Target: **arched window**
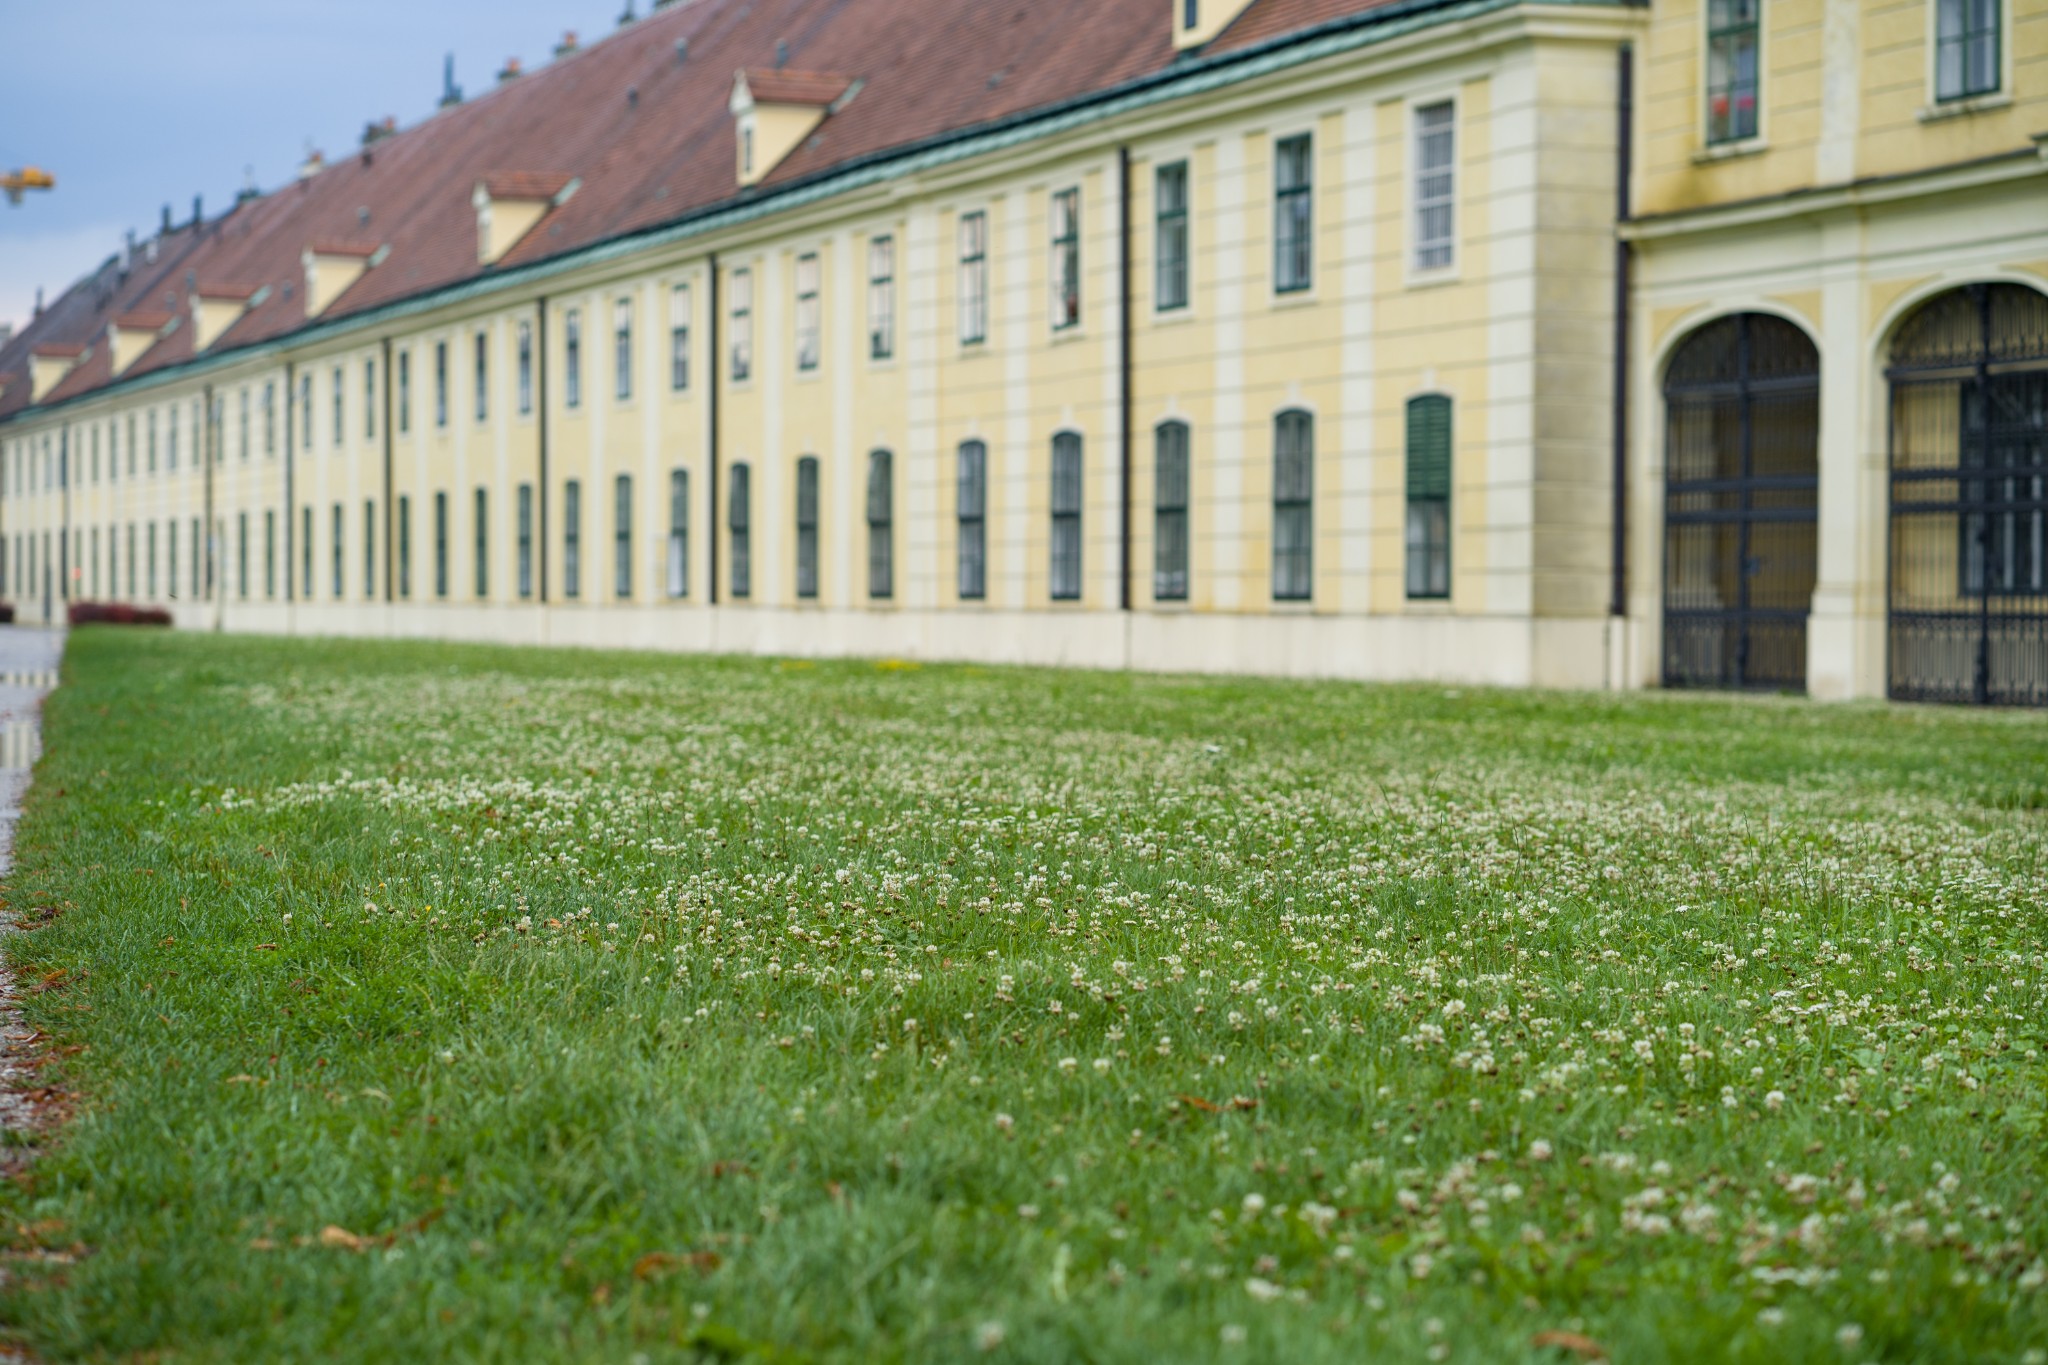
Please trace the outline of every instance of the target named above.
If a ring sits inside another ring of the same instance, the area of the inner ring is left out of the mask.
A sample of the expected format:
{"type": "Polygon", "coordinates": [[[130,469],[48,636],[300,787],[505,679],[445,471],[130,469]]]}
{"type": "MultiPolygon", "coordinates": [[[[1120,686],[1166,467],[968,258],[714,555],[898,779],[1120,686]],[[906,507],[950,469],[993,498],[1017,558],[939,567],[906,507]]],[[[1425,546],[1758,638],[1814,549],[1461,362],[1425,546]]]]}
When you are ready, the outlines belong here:
{"type": "Polygon", "coordinates": [[[815,457],[805,456],[797,461],[796,471],[796,595],[801,599],[815,599],[818,595],[819,559],[819,463],[815,457]]]}
{"type": "Polygon", "coordinates": [[[1664,389],[1666,419],[1664,596],[1661,673],[1666,686],[1796,689],[1805,686],[1808,616],[1816,578],[1819,390],[1819,356],[1811,340],[1794,324],[1768,314],[1747,313],[1722,317],[1699,328],[1678,347],[1667,370],[1664,389]]]}
{"type": "Polygon", "coordinates": [[[876,449],[870,453],[867,486],[868,560],[868,592],[872,599],[887,599],[893,594],[893,477],[891,452],[876,449]]]}
{"type": "Polygon", "coordinates": [[[1280,413],[1275,420],[1272,546],[1272,590],[1275,600],[1309,600],[1312,594],[1313,557],[1313,417],[1299,410],[1280,413]]]}
{"type": "Polygon", "coordinates": [[[1050,595],[1053,600],[1078,600],[1082,594],[1082,566],[1083,446],[1079,434],[1064,431],[1053,438],[1052,448],[1050,572],[1050,595]]]}
{"type": "Polygon", "coordinates": [[[1899,328],[1890,353],[1891,441],[1889,691],[1895,698],[2048,706],[2048,295],[2015,283],[1982,283],[1950,291],[1923,304],[1899,328]]]}
{"type": "Polygon", "coordinates": [[[1405,578],[1406,596],[1411,599],[1447,599],[1450,592],[1450,498],[1452,483],[1452,401],[1444,395],[1424,395],[1409,399],[1406,410],[1406,459],[1405,578]]]}
{"type": "Polygon", "coordinates": [[[1167,421],[1155,428],[1155,453],[1154,600],[1179,601],[1188,598],[1189,577],[1190,430],[1185,422],[1167,421]]]}

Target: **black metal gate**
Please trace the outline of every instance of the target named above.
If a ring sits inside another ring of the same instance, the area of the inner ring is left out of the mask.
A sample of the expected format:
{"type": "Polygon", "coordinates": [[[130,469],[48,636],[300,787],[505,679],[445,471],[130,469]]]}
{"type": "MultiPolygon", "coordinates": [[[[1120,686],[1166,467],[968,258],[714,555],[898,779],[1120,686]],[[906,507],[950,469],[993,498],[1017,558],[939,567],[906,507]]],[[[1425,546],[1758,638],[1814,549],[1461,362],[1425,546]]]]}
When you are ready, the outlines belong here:
{"type": "Polygon", "coordinates": [[[2048,706],[2048,295],[2014,284],[1977,284],[1939,295],[1914,313],[1901,328],[1891,354],[1888,691],[1895,699],[2048,706]]]}
{"type": "Polygon", "coordinates": [[[1662,675],[1665,686],[1804,690],[1806,680],[1807,622],[1816,577],[1819,358],[1813,343],[1793,324],[1766,314],[1738,314],[1709,323],[1691,336],[1676,353],[1666,378],[1666,495],[1662,675]]]}

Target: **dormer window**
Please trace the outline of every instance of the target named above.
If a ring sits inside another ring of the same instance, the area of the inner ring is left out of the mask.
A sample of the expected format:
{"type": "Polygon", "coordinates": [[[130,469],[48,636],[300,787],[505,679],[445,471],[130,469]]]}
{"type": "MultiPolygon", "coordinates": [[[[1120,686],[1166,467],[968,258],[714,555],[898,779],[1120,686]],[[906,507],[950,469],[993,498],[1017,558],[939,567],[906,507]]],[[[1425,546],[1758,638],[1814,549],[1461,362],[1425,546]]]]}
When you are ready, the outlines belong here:
{"type": "Polygon", "coordinates": [[[1182,28],[1192,30],[1199,27],[1200,19],[1200,0],[1183,0],[1182,28]]]}
{"type": "Polygon", "coordinates": [[[1249,7],[1251,0],[1179,0],[1173,0],[1171,12],[1174,21],[1172,27],[1174,46],[1178,51],[1202,47],[1223,32],[1249,7]]]}
{"type": "Polygon", "coordinates": [[[572,196],[581,182],[565,174],[529,172],[493,172],[476,182],[471,199],[477,216],[478,261],[482,266],[496,263],[527,237],[549,212],[572,196]]]}
{"type": "Polygon", "coordinates": [[[804,143],[825,119],[848,103],[859,91],[861,83],[841,75],[775,68],[744,69],[736,73],[729,109],[735,120],[737,178],[742,187],[758,183],[804,143]]]}

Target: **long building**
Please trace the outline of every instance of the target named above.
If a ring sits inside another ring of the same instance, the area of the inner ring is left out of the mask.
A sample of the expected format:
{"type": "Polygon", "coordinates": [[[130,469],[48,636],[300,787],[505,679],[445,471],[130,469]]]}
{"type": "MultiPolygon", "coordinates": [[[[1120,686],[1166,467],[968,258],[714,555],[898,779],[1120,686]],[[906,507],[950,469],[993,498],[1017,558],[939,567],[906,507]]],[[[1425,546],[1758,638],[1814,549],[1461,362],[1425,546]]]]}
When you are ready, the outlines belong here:
{"type": "Polygon", "coordinates": [[[215,215],[163,221],[0,345],[0,593],[37,621],[80,599],[161,603],[187,628],[1006,661],[1585,687],[1758,687],[1858,695],[2048,705],[2048,0],[1045,0],[684,0],[434,114],[215,215]]]}

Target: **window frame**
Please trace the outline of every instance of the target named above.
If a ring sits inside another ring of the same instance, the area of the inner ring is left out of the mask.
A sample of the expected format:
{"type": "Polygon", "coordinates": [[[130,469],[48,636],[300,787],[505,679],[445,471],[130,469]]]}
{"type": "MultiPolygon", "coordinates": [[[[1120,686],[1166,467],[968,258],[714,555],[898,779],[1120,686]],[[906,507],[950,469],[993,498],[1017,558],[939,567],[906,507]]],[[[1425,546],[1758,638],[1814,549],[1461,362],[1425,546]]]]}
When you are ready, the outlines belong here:
{"type": "Polygon", "coordinates": [[[691,284],[686,281],[671,285],[670,293],[670,387],[672,393],[687,392],[690,384],[691,284]]]}
{"type": "Polygon", "coordinates": [[[614,378],[614,401],[622,404],[630,402],[633,397],[634,302],[631,295],[620,295],[613,300],[614,378]]]}
{"type": "Polygon", "coordinates": [[[534,485],[530,482],[521,482],[516,485],[515,529],[516,543],[515,584],[518,597],[522,600],[530,600],[534,594],[534,485]]]}
{"type": "Polygon", "coordinates": [[[479,424],[487,424],[489,416],[489,331],[480,327],[474,334],[474,349],[475,421],[479,424]]]}
{"type": "Polygon", "coordinates": [[[633,550],[634,510],[632,474],[621,472],[614,477],[614,573],[613,596],[615,601],[630,602],[634,599],[633,550]]]}
{"type": "Polygon", "coordinates": [[[989,321],[988,260],[988,212],[985,207],[960,213],[956,233],[957,265],[956,275],[958,344],[963,347],[985,345],[988,337],[989,321]]]}
{"type": "Polygon", "coordinates": [[[869,451],[865,506],[868,540],[867,595],[870,601],[888,601],[894,598],[895,530],[894,511],[895,488],[893,452],[885,448],[876,448],[869,451]]]}
{"type": "Polygon", "coordinates": [[[1083,539],[1083,519],[1086,497],[1085,441],[1080,432],[1064,430],[1054,434],[1051,445],[1049,514],[1050,518],[1048,580],[1048,596],[1052,602],[1082,601],[1085,589],[1085,545],[1083,539]],[[1063,462],[1070,462],[1071,469],[1063,469],[1063,462]]]}
{"type": "Polygon", "coordinates": [[[960,442],[956,449],[956,595],[963,601],[986,601],[987,594],[987,443],[979,438],[969,438],[960,442]]]}
{"type": "Polygon", "coordinates": [[[1460,268],[1458,221],[1459,154],[1462,143],[1460,120],[1461,103],[1455,94],[1414,99],[1408,106],[1408,248],[1405,252],[1410,283],[1426,283],[1455,278],[1460,268]],[[1425,137],[1440,131],[1449,137],[1447,192],[1439,196],[1424,197],[1423,188],[1425,137]],[[1423,237],[1424,214],[1438,208],[1447,212],[1448,231],[1440,238],[1423,237]],[[1441,108],[1450,112],[1444,129],[1425,129],[1423,119],[1441,108]],[[1444,252],[1442,260],[1425,258],[1431,250],[1444,252]]]}
{"type": "Polygon", "coordinates": [[[1712,151],[1723,151],[1762,141],[1764,28],[1762,0],[1706,0],[1701,7],[1701,71],[1703,146],[1712,151]],[[1715,46],[1718,39],[1735,39],[1746,32],[1751,40],[1751,67],[1749,88],[1752,128],[1739,132],[1733,101],[1742,87],[1731,62],[1729,81],[1719,92],[1714,82],[1715,46]],[[1748,24],[1733,23],[1717,26],[1714,13],[1717,3],[1724,3],[1731,9],[1747,3],[1752,9],[1748,24]],[[1714,103],[1718,92],[1726,95],[1730,101],[1728,129],[1716,134],[1714,103]]]}
{"type": "Polygon", "coordinates": [[[751,600],[751,465],[741,460],[731,465],[728,471],[727,523],[730,591],[735,600],[751,600]]]}
{"type": "Polygon", "coordinates": [[[515,330],[516,346],[516,362],[517,412],[520,417],[532,416],[534,403],[533,328],[530,319],[522,318],[517,321],[515,330]]]}
{"type": "Polygon", "coordinates": [[[1156,602],[1188,602],[1191,576],[1192,425],[1179,418],[1168,418],[1154,426],[1154,460],[1153,597],[1156,602]],[[1169,457],[1178,463],[1177,477],[1168,478],[1169,457]],[[1177,553],[1168,554],[1171,545],[1177,553]]]}
{"type": "Polygon", "coordinates": [[[1424,393],[1411,396],[1404,405],[1403,480],[1403,582],[1405,599],[1410,602],[1449,601],[1452,590],[1454,526],[1451,520],[1455,489],[1455,400],[1446,393],[1424,393]],[[1429,488],[1417,492],[1417,415],[1440,410],[1443,414],[1441,480],[1431,475],[1429,488]],[[1423,556],[1421,576],[1417,576],[1417,552],[1423,556]],[[1424,513],[1420,528],[1417,522],[1418,509],[1424,513]]]}
{"type": "Polygon", "coordinates": [[[2010,34],[2011,18],[2006,0],[1991,0],[1992,22],[1988,30],[1977,30],[1979,34],[1988,32],[1993,46],[1991,65],[1993,84],[1982,88],[1970,88],[1966,77],[1962,87],[1951,93],[1943,93],[1941,64],[1944,46],[1961,44],[1966,58],[1971,32],[1966,25],[1969,0],[1954,0],[1963,7],[1966,28],[1958,40],[1945,40],[1942,35],[1942,11],[1951,0],[1930,0],[1928,26],[1928,87],[1932,113],[1965,112],[1984,103],[2006,103],[2012,88],[2009,68],[2011,43],[2010,34]]]}
{"type": "Polygon", "coordinates": [[[1304,408],[1289,408],[1276,414],[1273,423],[1271,594],[1274,602],[1311,602],[1314,595],[1314,552],[1315,414],[1304,408]]]}
{"type": "Polygon", "coordinates": [[[447,600],[450,595],[449,501],[447,490],[436,490],[434,497],[435,559],[435,595],[438,600],[447,600]]]}
{"type": "Polygon", "coordinates": [[[753,344],[753,274],[751,266],[739,266],[732,270],[729,282],[728,299],[729,324],[728,349],[729,378],[733,384],[750,383],[752,376],[753,344]]]}
{"type": "Polygon", "coordinates": [[[474,597],[478,601],[490,601],[489,522],[489,486],[480,484],[475,487],[473,498],[474,597]]]}
{"type": "Polygon", "coordinates": [[[1048,201],[1049,273],[1049,320],[1054,334],[1066,334],[1080,329],[1083,319],[1081,236],[1082,232],[1081,187],[1073,185],[1050,192],[1048,201]]]}
{"type": "Polygon", "coordinates": [[[448,343],[445,338],[435,343],[435,424],[437,429],[446,430],[449,424],[450,408],[449,402],[448,343]]]}
{"type": "Polygon", "coordinates": [[[670,470],[669,489],[669,526],[666,542],[667,559],[665,581],[668,598],[676,600],[688,598],[689,471],[683,467],[670,470]]]}
{"type": "Polygon", "coordinates": [[[580,600],[582,581],[581,493],[582,480],[571,478],[564,481],[563,500],[563,597],[568,600],[580,600]]]}
{"type": "Polygon", "coordinates": [[[564,311],[564,408],[571,410],[581,409],[582,403],[582,320],[580,307],[569,307],[564,311]]]}
{"type": "Polygon", "coordinates": [[[797,459],[795,473],[795,595],[800,600],[815,600],[819,594],[819,462],[816,456],[806,455],[797,459]]]}
{"type": "Polygon", "coordinates": [[[818,372],[822,359],[822,267],[818,251],[808,251],[795,256],[792,274],[794,305],[792,319],[795,367],[798,374],[812,374],[818,372]]]}
{"type": "Polygon", "coordinates": [[[1154,289],[1153,304],[1155,313],[1187,312],[1191,305],[1192,222],[1190,209],[1191,173],[1189,159],[1183,158],[1157,165],[1154,171],[1154,289]],[[1165,208],[1165,191],[1171,174],[1178,180],[1178,202],[1176,207],[1165,208]],[[1173,290],[1168,289],[1170,263],[1177,268],[1173,290]],[[1169,253],[1169,241],[1176,241],[1175,249],[1169,253]]]}
{"type": "Polygon", "coordinates": [[[1272,244],[1272,289],[1277,298],[1313,292],[1315,280],[1315,201],[1316,141],[1312,131],[1304,130],[1277,136],[1271,142],[1273,195],[1272,244]],[[1298,181],[1285,178],[1296,167],[1301,172],[1298,181]],[[1300,152],[1298,167],[1293,154],[1300,152]]]}
{"type": "Polygon", "coordinates": [[[867,302],[868,358],[872,364],[894,359],[895,317],[895,240],[892,234],[883,233],[871,237],[868,242],[868,287],[867,302]]]}

